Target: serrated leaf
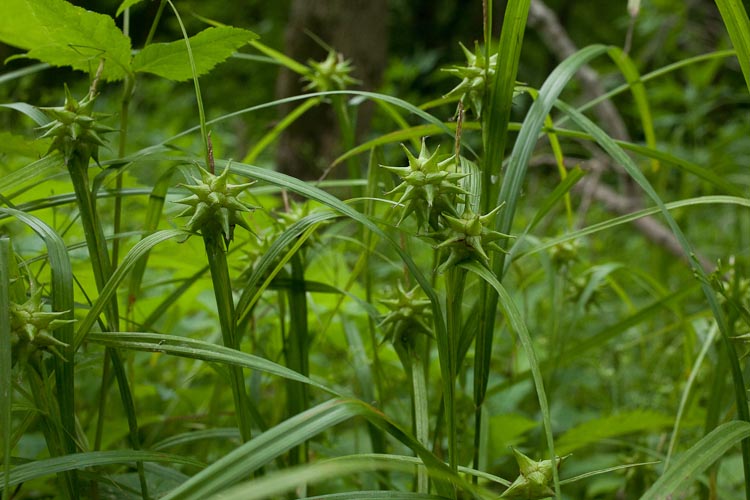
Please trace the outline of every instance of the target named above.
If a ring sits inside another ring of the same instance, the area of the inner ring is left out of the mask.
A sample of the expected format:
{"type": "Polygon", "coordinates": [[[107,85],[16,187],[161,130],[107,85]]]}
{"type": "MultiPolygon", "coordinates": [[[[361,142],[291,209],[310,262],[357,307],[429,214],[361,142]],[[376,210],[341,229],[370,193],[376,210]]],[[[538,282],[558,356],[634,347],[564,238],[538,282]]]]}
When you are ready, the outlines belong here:
{"type": "Polygon", "coordinates": [[[134,5],[143,1],[144,0],[124,0],[118,8],[116,12],[115,17],[119,17],[125,10],[134,5]]]}
{"type": "MultiPolygon", "coordinates": [[[[243,29],[231,27],[210,27],[194,36],[189,38],[190,44],[198,75],[199,76],[207,73],[218,64],[226,60],[238,49],[258,37],[255,33],[243,29]]],[[[186,46],[184,39],[172,42],[149,45],[134,57],[133,67],[135,71],[151,73],[175,81],[185,81],[192,78],[192,74],[186,46]]]]}
{"type": "Polygon", "coordinates": [[[28,50],[27,57],[40,60],[54,66],[68,66],[91,73],[95,72],[102,57],[106,60],[102,75],[103,79],[111,81],[121,80],[129,71],[130,61],[130,39],[119,30],[111,17],[74,6],[63,0],[3,0],[3,14],[0,18],[0,41],[16,47],[28,50]]]}
{"type": "Polygon", "coordinates": [[[635,410],[588,421],[574,427],[563,434],[556,442],[559,454],[564,455],[593,443],[609,438],[637,432],[648,431],[669,427],[675,422],[673,417],[649,410],[635,410]]]}

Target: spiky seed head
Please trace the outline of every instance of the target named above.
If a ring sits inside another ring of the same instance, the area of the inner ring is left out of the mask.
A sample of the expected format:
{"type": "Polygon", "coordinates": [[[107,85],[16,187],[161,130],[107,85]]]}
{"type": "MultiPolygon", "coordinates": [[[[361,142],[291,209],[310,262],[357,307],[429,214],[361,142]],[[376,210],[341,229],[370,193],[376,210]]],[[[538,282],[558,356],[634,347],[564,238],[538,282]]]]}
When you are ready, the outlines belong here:
{"type": "Polygon", "coordinates": [[[251,228],[242,216],[242,212],[249,212],[256,208],[241,201],[238,196],[253,183],[247,183],[235,185],[228,184],[229,164],[227,162],[226,168],[217,176],[200,167],[200,179],[193,177],[195,184],[191,185],[180,185],[190,191],[193,195],[174,201],[187,206],[177,217],[190,217],[184,228],[190,232],[201,233],[218,228],[222,234],[227,245],[233,238],[234,226],[239,226],[251,232],[251,228]]]}

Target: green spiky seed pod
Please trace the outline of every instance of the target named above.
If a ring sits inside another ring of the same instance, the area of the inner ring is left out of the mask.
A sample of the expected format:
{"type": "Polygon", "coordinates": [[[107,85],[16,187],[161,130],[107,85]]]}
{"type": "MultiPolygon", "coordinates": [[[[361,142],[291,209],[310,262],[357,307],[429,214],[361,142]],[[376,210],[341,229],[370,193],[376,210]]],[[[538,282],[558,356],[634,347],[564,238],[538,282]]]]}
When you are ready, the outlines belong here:
{"type": "Polygon", "coordinates": [[[309,83],[304,87],[304,90],[313,90],[323,92],[333,90],[342,90],[361,82],[351,77],[350,74],[354,68],[349,60],[344,59],[343,54],[330,50],[326,58],[322,61],[308,61],[309,71],[303,78],[309,83]]]}
{"type": "Polygon", "coordinates": [[[444,97],[459,96],[466,110],[472,109],[477,117],[481,117],[482,105],[486,90],[494,80],[498,57],[496,53],[491,55],[488,64],[487,59],[475,41],[475,49],[474,54],[462,44],[460,44],[467,60],[466,66],[456,66],[442,70],[463,80],[444,97]]]}
{"type": "Polygon", "coordinates": [[[17,362],[24,364],[31,353],[38,350],[47,351],[63,359],[65,358],[58,349],[64,349],[69,346],[56,338],[51,334],[55,329],[75,321],[62,319],[69,312],[54,312],[44,311],[42,300],[42,287],[37,287],[26,302],[19,304],[11,302],[10,310],[12,357],[14,366],[17,362]]]}
{"type": "Polygon", "coordinates": [[[67,166],[73,157],[77,156],[87,163],[90,157],[98,162],[98,147],[105,145],[100,135],[115,130],[102,124],[97,121],[102,116],[93,114],[93,104],[97,95],[90,93],[79,102],[74,98],[65,84],[65,101],[63,107],[53,107],[39,108],[53,120],[42,128],[45,132],[43,138],[54,138],[49,151],[61,151],[67,166]]]}
{"type": "Polygon", "coordinates": [[[495,218],[502,206],[497,207],[489,213],[483,216],[474,213],[467,204],[461,217],[455,217],[445,214],[441,214],[447,226],[441,231],[427,236],[439,241],[436,248],[446,248],[450,250],[448,258],[438,267],[437,271],[441,273],[456,264],[467,259],[476,260],[489,267],[489,250],[505,252],[496,242],[501,239],[510,238],[511,236],[490,229],[494,224],[495,218]]]}
{"type": "Polygon", "coordinates": [[[242,212],[249,212],[256,208],[239,200],[238,196],[253,183],[248,183],[236,185],[228,184],[229,163],[223,172],[217,176],[200,167],[201,178],[193,178],[195,185],[180,184],[193,193],[191,196],[174,201],[189,206],[177,217],[190,217],[184,228],[191,232],[205,234],[207,232],[220,231],[227,246],[232,241],[234,229],[237,225],[244,228],[252,233],[252,229],[242,216],[242,212]]]}
{"type": "Polygon", "coordinates": [[[464,178],[467,174],[456,172],[456,166],[455,155],[440,161],[438,156],[439,146],[434,152],[430,153],[423,138],[419,156],[415,157],[406,146],[402,145],[409,162],[407,167],[396,167],[381,165],[381,167],[399,176],[403,181],[387,194],[401,193],[398,203],[405,206],[398,224],[413,212],[417,217],[417,221],[420,229],[427,220],[433,229],[437,228],[437,216],[444,212],[451,214],[455,213],[455,198],[468,194],[459,184],[460,180],[464,178]]]}
{"type": "Polygon", "coordinates": [[[389,298],[379,300],[390,310],[380,323],[386,334],[385,338],[394,344],[399,343],[413,345],[415,334],[422,334],[431,335],[431,330],[429,326],[431,319],[431,302],[427,299],[421,297],[419,286],[407,292],[400,282],[389,298]]]}
{"type": "MultiPolygon", "coordinates": [[[[501,498],[515,498],[527,500],[537,500],[554,496],[555,492],[552,487],[553,479],[553,467],[552,460],[534,461],[513,447],[513,452],[520,469],[520,473],[518,477],[511,485],[501,496],[501,498]]],[[[560,465],[567,457],[557,457],[555,461],[555,466],[559,469],[560,465]]]]}

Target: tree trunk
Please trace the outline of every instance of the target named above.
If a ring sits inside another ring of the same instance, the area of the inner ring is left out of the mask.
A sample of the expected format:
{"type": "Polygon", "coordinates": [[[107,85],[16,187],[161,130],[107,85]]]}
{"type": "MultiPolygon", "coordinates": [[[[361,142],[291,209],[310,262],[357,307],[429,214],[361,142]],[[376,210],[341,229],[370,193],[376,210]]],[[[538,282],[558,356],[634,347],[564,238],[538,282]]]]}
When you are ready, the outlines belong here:
{"type": "MultiPolygon", "coordinates": [[[[288,24],[285,33],[285,54],[307,65],[309,60],[320,61],[326,58],[327,50],[319,45],[307,32],[311,33],[339,52],[355,66],[352,76],[361,82],[359,89],[372,90],[377,87],[386,63],[387,35],[387,0],[293,0],[288,24]]],[[[305,180],[317,179],[325,172],[333,159],[341,153],[340,135],[333,110],[325,104],[308,111],[282,134],[277,154],[278,170],[305,180]]],[[[279,98],[302,94],[305,84],[297,74],[283,68],[277,82],[277,94],[279,98]]],[[[358,137],[367,128],[372,112],[371,102],[358,107],[357,127],[358,137]]],[[[281,111],[284,116],[300,102],[295,102],[281,107],[281,111]]]]}

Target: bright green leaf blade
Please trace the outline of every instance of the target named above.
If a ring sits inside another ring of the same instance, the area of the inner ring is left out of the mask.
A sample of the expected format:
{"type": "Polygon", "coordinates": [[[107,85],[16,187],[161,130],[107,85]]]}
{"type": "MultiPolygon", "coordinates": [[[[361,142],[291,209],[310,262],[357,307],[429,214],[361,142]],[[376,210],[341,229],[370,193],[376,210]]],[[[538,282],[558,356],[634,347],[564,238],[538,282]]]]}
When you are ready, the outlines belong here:
{"type": "Polygon", "coordinates": [[[333,400],[321,404],[287,420],[249,441],[212,464],[166,495],[163,500],[179,499],[184,500],[202,500],[208,496],[219,492],[236,483],[291,448],[339,423],[361,414],[362,408],[351,401],[341,400],[333,400]]]}
{"type": "Polygon", "coordinates": [[[340,395],[338,392],[312,380],[290,369],[266,359],[226,347],[199,340],[164,334],[132,332],[108,332],[104,333],[90,333],[87,337],[87,341],[118,349],[161,353],[251,369],[270,374],[313,386],[333,395],[340,395]]]}
{"type": "Polygon", "coordinates": [[[750,22],[746,11],[741,0],[716,0],[716,3],[728,32],[733,45],[737,52],[737,56],[749,91],[750,89],[750,22]]]}
{"type": "MultiPolygon", "coordinates": [[[[517,335],[526,355],[532,375],[542,416],[547,444],[550,454],[550,459],[553,460],[556,455],[549,406],[540,366],[534,349],[531,337],[520,313],[507,291],[490,270],[476,262],[470,262],[459,265],[463,268],[474,273],[494,288],[497,293],[498,303],[512,329],[517,335]]],[[[556,467],[554,468],[553,475],[555,486],[555,491],[559,491],[559,478],[556,467]]]]}
{"type": "MultiPolygon", "coordinates": [[[[633,60],[623,50],[618,47],[610,47],[608,53],[626,79],[631,90],[641,121],[646,142],[649,147],[655,149],[656,147],[656,139],[653,121],[647,94],[640,75],[633,60]]],[[[654,171],[658,170],[659,166],[658,161],[652,159],[651,164],[654,171]]]]}
{"type": "Polygon", "coordinates": [[[113,81],[122,79],[130,70],[130,39],[119,30],[111,17],[86,10],[63,0],[3,0],[3,14],[0,18],[0,41],[16,47],[28,50],[27,56],[47,63],[54,66],[68,66],[91,74],[95,73],[101,59],[106,60],[101,77],[106,80],[113,81]]]}
{"type": "MultiPolygon", "coordinates": [[[[195,64],[197,76],[206,74],[217,65],[230,57],[237,49],[258,38],[256,34],[247,30],[231,27],[210,27],[189,38],[195,64]]],[[[148,45],[133,58],[133,70],[137,72],[148,72],[175,81],[186,81],[193,77],[190,63],[184,39],[168,43],[161,43],[148,45]]]]}
{"type": "Polygon", "coordinates": [[[306,66],[280,52],[257,41],[252,41],[251,45],[258,50],[278,63],[295,72],[301,75],[307,75],[311,70],[306,66]]]}
{"type": "Polygon", "coordinates": [[[196,460],[176,455],[147,451],[127,450],[117,451],[101,451],[71,454],[54,458],[34,461],[12,468],[10,484],[12,486],[35,479],[62,472],[83,469],[83,468],[116,464],[130,464],[134,462],[153,462],[172,463],[188,465],[195,467],[204,467],[204,464],[196,460]]]}
{"type": "Polygon", "coordinates": [[[732,421],[719,426],[704,437],[678,458],[667,472],[657,480],[647,492],[642,496],[640,500],[659,500],[667,498],[680,488],[685,486],[695,479],[712,464],[724,456],[728,450],[750,436],[750,423],[739,421],[732,421]]]}
{"type": "MultiPolygon", "coordinates": [[[[279,498],[283,493],[292,491],[302,484],[315,484],[324,481],[333,481],[343,478],[348,478],[358,473],[369,472],[373,474],[380,470],[408,471],[414,465],[380,459],[374,456],[362,457],[352,456],[347,457],[346,461],[335,460],[305,465],[276,472],[255,480],[238,485],[215,496],[215,500],[260,500],[270,498],[279,498]]],[[[415,499],[440,499],[446,497],[415,493],[391,492],[363,492],[358,495],[336,494],[312,498],[357,499],[402,499],[406,500],[415,499]]]]}
{"type": "Polygon", "coordinates": [[[132,248],[124,258],[120,266],[115,270],[86,316],[78,325],[75,337],[74,349],[77,350],[96,321],[114,295],[118,286],[125,278],[138,261],[147,254],[155,246],[165,241],[179,237],[187,237],[190,233],[180,230],[163,230],[150,235],[142,240],[132,248]]]}
{"type": "Polygon", "coordinates": [[[16,110],[24,114],[36,122],[40,126],[47,125],[51,119],[36,107],[26,103],[20,102],[16,102],[14,103],[0,104],[0,107],[2,107],[16,110]]]}
{"type": "MultiPolygon", "coordinates": [[[[74,306],[73,275],[67,247],[59,234],[41,220],[19,210],[0,208],[0,212],[8,213],[24,223],[42,238],[46,246],[51,274],[51,310],[66,313],[61,319],[72,320],[74,306]]],[[[68,453],[73,453],[78,449],[74,438],[76,434],[75,415],[75,399],[74,386],[75,374],[74,327],[72,323],[63,325],[55,329],[53,334],[56,339],[64,343],[67,347],[59,348],[65,360],[54,357],[56,389],[60,414],[60,421],[63,428],[62,434],[65,448],[68,453]]],[[[72,484],[76,484],[76,479],[72,477],[72,484]]]]}
{"type": "MultiPolygon", "coordinates": [[[[523,191],[522,185],[526,175],[528,162],[535,147],[544,121],[561,92],[580,67],[607,50],[606,46],[594,45],[585,48],[574,54],[561,63],[549,76],[540,90],[538,97],[532,105],[524,121],[509,160],[508,166],[503,180],[497,205],[505,201],[506,205],[497,220],[497,230],[506,234],[510,232],[518,202],[523,191]]],[[[502,256],[499,260],[503,262],[502,256]]]]}
{"type": "Polygon", "coordinates": [[[489,106],[486,122],[487,132],[484,140],[485,144],[486,154],[482,184],[482,213],[486,213],[495,207],[499,184],[492,178],[500,173],[505,152],[512,106],[512,102],[524,34],[530,6],[530,0],[520,0],[507,3],[498,50],[498,54],[494,85],[489,100],[489,106]]]}

